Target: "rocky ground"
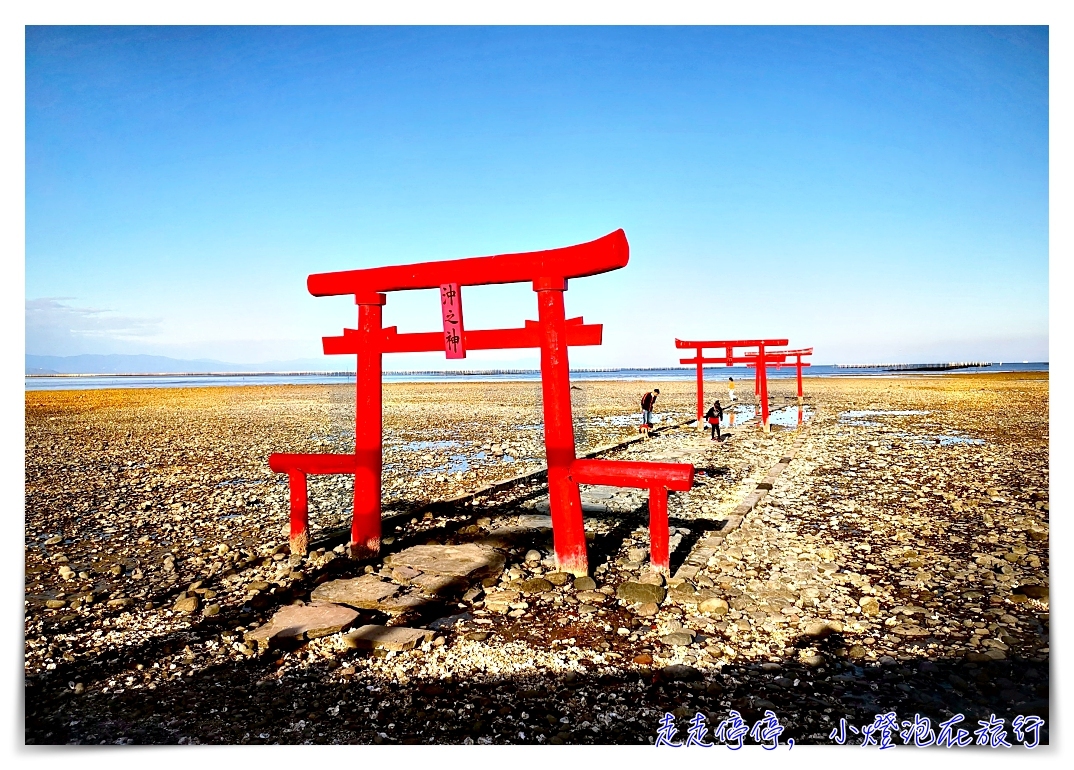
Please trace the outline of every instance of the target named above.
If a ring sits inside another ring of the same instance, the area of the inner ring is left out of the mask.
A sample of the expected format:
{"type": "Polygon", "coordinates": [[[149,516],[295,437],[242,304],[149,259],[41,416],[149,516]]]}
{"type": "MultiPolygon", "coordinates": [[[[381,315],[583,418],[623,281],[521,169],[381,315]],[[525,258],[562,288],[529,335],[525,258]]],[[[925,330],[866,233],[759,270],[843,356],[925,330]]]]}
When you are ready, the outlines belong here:
{"type": "MultiPolygon", "coordinates": [[[[1016,715],[1048,717],[1048,381],[1044,374],[807,380],[806,423],[797,428],[797,408],[781,413],[784,424],[766,435],[741,420],[722,443],[688,427],[669,427],[692,414],[692,383],[660,383],[666,430],[601,456],[695,464],[695,489],[671,496],[672,576],[668,580],[648,570],[645,493],[604,487],[584,487],[591,577],[576,579],[554,571],[545,487],[539,477],[490,491],[489,484],[540,469],[540,392],[535,384],[388,385],[385,389],[385,541],[381,560],[348,561],[335,528],[348,519],[349,478],[315,477],[310,485],[313,549],[305,560],[291,560],[285,546],[286,482],[267,471],[271,451],[345,451],[353,432],[353,389],[317,386],[26,393],[26,738],[28,743],[650,743],[668,712],[682,740],[699,712],[713,729],[736,712],[750,728],[772,711],[783,729],[780,742],[829,743],[843,720],[848,744],[881,713],[928,716],[933,727],[959,713],[970,738],[992,714],[1010,727],[1016,715]],[[279,612],[319,612],[327,595],[337,616],[294,634],[280,633],[279,612]],[[444,567],[445,545],[481,558],[444,567]],[[369,626],[416,630],[401,642],[369,626]]],[[[583,382],[572,392],[581,451],[634,437],[633,413],[644,384],[583,382]]],[[[773,381],[774,403],[789,404],[787,383],[773,381]]]]}

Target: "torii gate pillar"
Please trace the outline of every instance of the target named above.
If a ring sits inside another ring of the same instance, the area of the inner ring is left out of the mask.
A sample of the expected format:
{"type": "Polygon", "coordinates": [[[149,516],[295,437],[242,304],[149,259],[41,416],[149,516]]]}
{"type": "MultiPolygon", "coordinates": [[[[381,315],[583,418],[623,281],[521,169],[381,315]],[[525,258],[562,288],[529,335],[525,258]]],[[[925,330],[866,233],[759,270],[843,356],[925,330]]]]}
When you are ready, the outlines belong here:
{"type": "Polygon", "coordinates": [[[386,301],[386,294],[374,293],[355,296],[358,307],[358,340],[355,427],[355,455],[354,502],[350,551],[351,558],[362,558],[378,554],[380,549],[381,529],[382,425],[382,352],[379,338],[382,333],[382,308],[386,301]]]}
{"type": "Polygon", "coordinates": [[[564,279],[539,279],[532,284],[537,294],[541,340],[542,396],[550,508],[557,567],[576,576],[586,576],[588,571],[584,523],[578,484],[570,479],[570,468],[575,459],[575,443],[571,413],[569,368],[563,293],[568,282],[564,279]]]}

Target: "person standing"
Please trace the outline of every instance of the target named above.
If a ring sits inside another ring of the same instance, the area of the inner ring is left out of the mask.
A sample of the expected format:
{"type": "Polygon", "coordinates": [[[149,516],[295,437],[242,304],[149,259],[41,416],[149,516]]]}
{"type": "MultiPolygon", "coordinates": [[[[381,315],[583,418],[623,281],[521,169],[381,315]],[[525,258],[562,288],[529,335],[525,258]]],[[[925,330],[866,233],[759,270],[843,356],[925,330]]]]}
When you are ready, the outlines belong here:
{"type": "Polygon", "coordinates": [[[722,440],[720,429],[720,422],[723,417],[723,411],[719,400],[716,400],[713,405],[708,411],[705,416],[707,421],[711,427],[712,431],[711,436],[711,440],[722,440]]]}
{"type": "Polygon", "coordinates": [[[644,394],[641,400],[642,418],[642,423],[646,431],[650,430],[653,425],[653,410],[660,391],[658,388],[644,394]]]}
{"type": "Polygon", "coordinates": [[[734,402],[738,400],[735,395],[735,385],[733,377],[729,377],[728,389],[729,399],[730,402],[734,402]]]}

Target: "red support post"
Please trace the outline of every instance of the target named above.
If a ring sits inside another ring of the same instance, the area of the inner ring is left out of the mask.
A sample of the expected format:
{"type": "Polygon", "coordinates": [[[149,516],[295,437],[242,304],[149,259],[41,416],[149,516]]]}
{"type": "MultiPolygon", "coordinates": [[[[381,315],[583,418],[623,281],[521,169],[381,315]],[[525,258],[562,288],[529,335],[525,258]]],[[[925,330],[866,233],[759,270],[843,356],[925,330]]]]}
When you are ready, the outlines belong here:
{"type": "Polygon", "coordinates": [[[387,300],[384,294],[363,294],[356,297],[359,309],[358,326],[357,385],[356,397],[354,502],[351,539],[349,546],[351,558],[361,558],[377,554],[380,548],[381,534],[382,409],[382,353],[379,343],[382,332],[382,307],[387,300]]]}
{"type": "Polygon", "coordinates": [[[644,488],[649,489],[650,531],[650,561],[655,570],[669,572],[669,533],[667,509],[668,490],[687,491],[693,486],[694,468],[689,464],[653,463],[591,459],[583,459],[574,461],[571,468],[571,478],[577,483],[644,488]]]}
{"type": "Polygon", "coordinates": [[[699,428],[704,429],[703,416],[705,411],[704,404],[704,394],[702,352],[701,348],[697,348],[697,355],[698,360],[697,367],[697,420],[699,428]]]}
{"type": "Polygon", "coordinates": [[[803,364],[802,366],[802,357],[800,353],[796,355],[797,396],[800,406],[803,396],[802,373],[803,364]]]}
{"type": "Polygon", "coordinates": [[[654,570],[667,574],[670,570],[669,535],[668,512],[667,508],[668,492],[662,485],[650,488],[649,507],[650,561],[654,570]]]}
{"type": "Polygon", "coordinates": [[[762,341],[758,348],[758,364],[756,368],[756,378],[758,397],[760,402],[762,425],[762,430],[766,433],[770,431],[769,420],[769,412],[767,382],[767,370],[764,344],[762,341]]]}
{"type": "Polygon", "coordinates": [[[304,555],[308,547],[308,504],[307,477],[304,471],[298,470],[288,471],[290,504],[290,550],[292,554],[304,555]]]}
{"type": "Polygon", "coordinates": [[[575,459],[575,449],[570,394],[569,368],[563,293],[566,289],[566,279],[535,279],[533,286],[537,294],[542,340],[541,349],[542,393],[548,486],[557,569],[578,576],[588,575],[588,566],[584,524],[578,484],[570,479],[570,468],[575,459]]]}

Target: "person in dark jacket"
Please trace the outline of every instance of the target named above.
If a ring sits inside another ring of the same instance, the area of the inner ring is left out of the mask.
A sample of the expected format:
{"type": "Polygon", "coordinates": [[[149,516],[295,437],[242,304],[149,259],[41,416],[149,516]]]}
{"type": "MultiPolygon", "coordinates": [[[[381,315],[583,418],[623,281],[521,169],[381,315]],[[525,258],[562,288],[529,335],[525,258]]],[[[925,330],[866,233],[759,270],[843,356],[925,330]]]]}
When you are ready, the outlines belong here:
{"type": "Polygon", "coordinates": [[[660,392],[658,388],[644,394],[641,400],[642,418],[642,423],[647,431],[653,427],[653,409],[658,396],[660,392]]]}
{"type": "Polygon", "coordinates": [[[711,440],[723,440],[720,431],[720,422],[723,417],[723,411],[719,400],[716,400],[706,413],[705,418],[712,429],[711,440]]]}

